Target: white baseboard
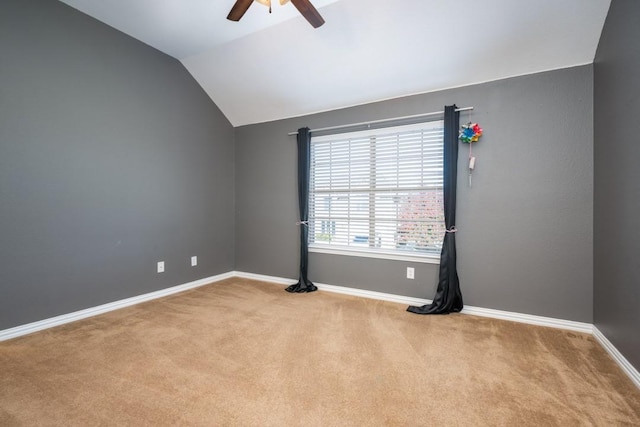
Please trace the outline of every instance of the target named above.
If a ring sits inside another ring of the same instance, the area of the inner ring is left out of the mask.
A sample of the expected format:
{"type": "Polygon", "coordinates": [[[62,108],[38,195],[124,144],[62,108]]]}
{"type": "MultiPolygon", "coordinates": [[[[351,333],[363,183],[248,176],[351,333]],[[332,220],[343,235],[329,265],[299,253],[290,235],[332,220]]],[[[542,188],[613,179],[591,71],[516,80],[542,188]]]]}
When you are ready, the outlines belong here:
{"type": "Polygon", "coordinates": [[[75,321],[144,302],[198,287],[228,278],[234,277],[232,272],[222,274],[201,279],[180,285],[141,295],[74,312],[35,322],[0,331],[0,341],[6,340],[75,321]]]}
{"type": "Polygon", "coordinates": [[[590,334],[592,333],[592,324],[588,323],[574,321],[534,315],[486,308],[465,305],[462,311],[463,314],[473,315],[511,321],[535,325],[575,331],[590,334]]]}
{"type": "MultiPolygon", "coordinates": [[[[592,334],[592,324],[560,319],[491,309],[471,306],[465,306],[462,311],[462,314],[466,314],[512,321],[523,323],[569,330],[592,334]]],[[[318,289],[331,292],[380,300],[410,305],[420,305],[431,304],[431,300],[372,291],[339,286],[317,283],[314,282],[318,289]]],[[[282,284],[293,284],[298,280],[235,271],[234,274],[239,277],[275,283],[282,284]]]]}
{"type": "MultiPolygon", "coordinates": [[[[414,305],[422,305],[430,303],[430,301],[422,299],[372,291],[324,284],[314,282],[318,289],[324,291],[348,295],[393,302],[414,305]]],[[[298,279],[290,279],[278,277],[235,271],[235,276],[243,278],[285,285],[290,285],[296,283],[298,279]]]]}
{"type": "Polygon", "coordinates": [[[289,285],[297,282],[297,279],[291,279],[273,276],[252,273],[237,271],[231,271],[232,275],[236,277],[274,283],[282,285],[289,285]]]}
{"type": "Polygon", "coordinates": [[[595,338],[611,356],[634,383],[640,389],[640,373],[617,349],[594,324],[593,329],[593,334],[595,338]]]}
{"type": "MultiPolygon", "coordinates": [[[[237,277],[285,285],[293,284],[298,280],[279,277],[236,271],[224,273],[165,289],[58,316],[0,331],[0,341],[6,340],[115,310],[159,298],[230,278],[237,277]]],[[[461,314],[474,315],[575,331],[592,334],[636,385],[640,388],[640,374],[602,333],[592,324],[539,316],[471,306],[465,306],[461,314]]],[[[431,300],[417,298],[359,289],[325,284],[315,283],[318,288],[323,291],[417,306],[430,304],[431,300]]]]}

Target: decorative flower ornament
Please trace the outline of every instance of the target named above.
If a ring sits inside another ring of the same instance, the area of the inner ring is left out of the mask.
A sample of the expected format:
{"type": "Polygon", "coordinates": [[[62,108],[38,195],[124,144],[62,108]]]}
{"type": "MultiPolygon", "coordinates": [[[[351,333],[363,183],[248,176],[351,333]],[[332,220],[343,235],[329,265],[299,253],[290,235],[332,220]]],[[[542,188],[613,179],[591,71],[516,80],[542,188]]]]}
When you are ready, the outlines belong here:
{"type": "Polygon", "coordinates": [[[471,143],[478,142],[481,135],[482,137],[483,132],[482,128],[476,123],[470,122],[462,126],[459,135],[459,141],[469,144],[469,185],[471,188],[472,182],[472,173],[475,167],[476,158],[472,156],[472,147],[471,143]]]}
{"type": "Polygon", "coordinates": [[[481,127],[477,123],[473,123],[469,122],[467,125],[463,125],[460,132],[459,137],[460,141],[467,143],[477,142],[482,135],[483,131],[481,127]]]}

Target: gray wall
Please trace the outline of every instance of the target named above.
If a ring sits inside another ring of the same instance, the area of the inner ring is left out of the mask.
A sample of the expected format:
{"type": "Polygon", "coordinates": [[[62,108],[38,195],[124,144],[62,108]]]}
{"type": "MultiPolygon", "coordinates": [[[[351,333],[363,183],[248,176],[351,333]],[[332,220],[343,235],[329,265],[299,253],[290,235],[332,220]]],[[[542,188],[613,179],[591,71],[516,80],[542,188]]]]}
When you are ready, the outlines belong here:
{"type": "Polygon", "coordinates": [[[611,5],[597,52],[594,68],[594,143],[595,147],[594,248],[594,324],[636,368],[640,369],[640,263],[637,258],[640,253],[640,140],[637,119],[640,114],[640,33],[640,2],[633,0],[614,0],[611,5]]]}
{"type": "MultiPolygon", "coordinates": [[[[593,68],[588,65],[398,99],[302,117],[236,128],[236,270],[292,278],[297,277],[298,247],[295,138],[286,134],[303,126],[315,128],[442,110],[445,104],[476,107],[472,114],[461,114],[461,122],[478,121],[486,132],[474,151],[478,159],[472,189],[466,183],[467,146],[461,147],[459,162],[458,207],[458,266],[465,304],[586,322],[592,322],[593,265],[593,68]]],[[[310,258],[310,278],[318,282],[417,297],[433,298],[438,266],[434,265],[311,253],[310,258]],[[416,280],[405,279],[406,266],[416,267],[416,280]]]]}
{"type": "Polygon", "coordinates": [[[179,62],[56,1],[38,0],[2,0],[0,8],[0,330],[22,324],[230,271],[234,268],[233,128],[179,62]],[[166,273],[157,275],[154,271],[158,260],[166,261],[166,273]],[[190,268],[189,256],[199,255],[199,266],[190,268]]]}

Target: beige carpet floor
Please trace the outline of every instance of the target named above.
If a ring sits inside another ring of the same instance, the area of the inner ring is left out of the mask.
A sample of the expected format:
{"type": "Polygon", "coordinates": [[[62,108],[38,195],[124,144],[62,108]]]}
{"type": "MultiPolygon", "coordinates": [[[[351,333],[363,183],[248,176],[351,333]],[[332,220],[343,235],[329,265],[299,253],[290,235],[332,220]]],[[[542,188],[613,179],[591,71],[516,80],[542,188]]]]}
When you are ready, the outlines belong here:
{"type": "Polygon", "coordinates": [[[640,426],[640,392],[590,335],[466,315],[420,316],[407,313],[404,305],[321,292],[306,295],[285,293],[282,286],[240,279],[229,280],[0,343],[0,426],[159,426],[163,425],[240,426],[540,426],[553,425],[640,426]]]}

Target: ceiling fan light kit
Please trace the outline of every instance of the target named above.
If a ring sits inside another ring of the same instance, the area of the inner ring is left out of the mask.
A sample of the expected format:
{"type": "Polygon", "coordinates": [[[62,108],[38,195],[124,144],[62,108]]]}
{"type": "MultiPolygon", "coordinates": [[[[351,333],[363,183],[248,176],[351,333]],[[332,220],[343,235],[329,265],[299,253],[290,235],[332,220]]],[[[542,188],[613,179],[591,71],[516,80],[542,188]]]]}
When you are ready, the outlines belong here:
{"type": "MultiPolygon", "coordinates": [[[[264,5],[269,7],[269,11],[271,12],[271,0],[254,0],[257,2],[264,5]]],[[[280,5],[283,5],[289,2],[291,0],[279,0],[280,5]]]]}
{"type": "MultiPolygon", "coordinates": [[[[326,23],[315,7],[311,4],[310,0],[279,0],[280,5],[284,5],[290,1],[302,15],[315,29],[326,23]]],[[[239,21],[254,1],[269,7],[269,13],[271,13],[271,0],[237,0],[227,17],[228,20],[239,21]]]]}

